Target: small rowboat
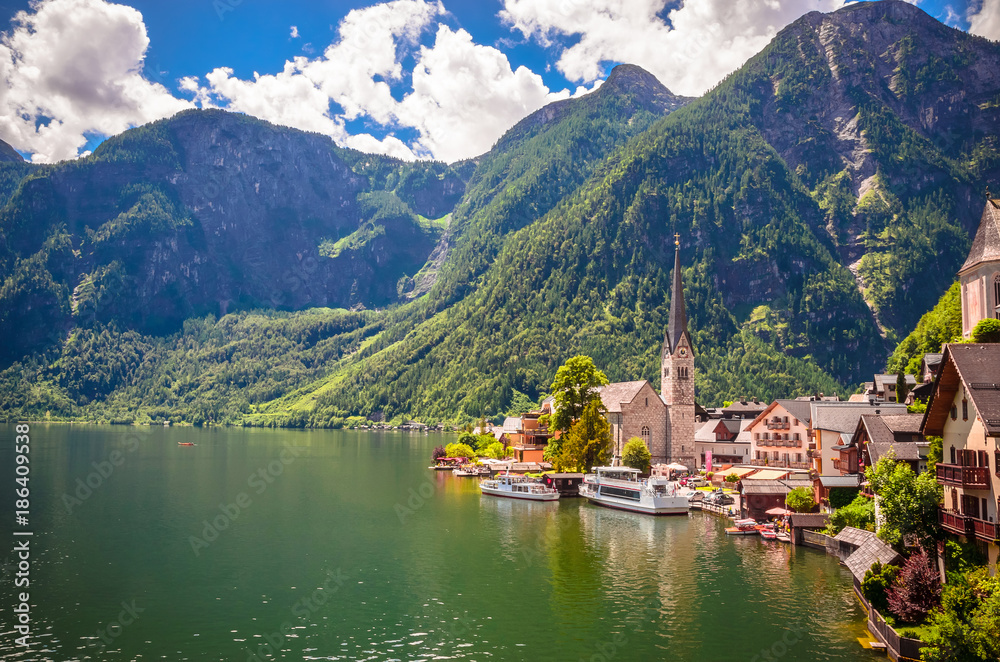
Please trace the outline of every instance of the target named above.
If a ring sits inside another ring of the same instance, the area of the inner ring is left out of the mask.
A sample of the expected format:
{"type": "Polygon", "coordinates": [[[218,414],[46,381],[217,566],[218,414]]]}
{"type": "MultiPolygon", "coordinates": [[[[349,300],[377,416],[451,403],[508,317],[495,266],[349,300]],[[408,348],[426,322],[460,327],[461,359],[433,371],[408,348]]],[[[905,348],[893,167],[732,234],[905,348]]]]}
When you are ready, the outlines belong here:
{"type": "Polygon", "coordinates": [[[766,540],[777,540],[777,533],[770,529],[760,530],[761,537],[766,540]]]}
{"type": "Polygon", "coordinates": [[[178,445],[181,446],[193,446],[196,445],[192,442],[178,442],[178,445]]]}

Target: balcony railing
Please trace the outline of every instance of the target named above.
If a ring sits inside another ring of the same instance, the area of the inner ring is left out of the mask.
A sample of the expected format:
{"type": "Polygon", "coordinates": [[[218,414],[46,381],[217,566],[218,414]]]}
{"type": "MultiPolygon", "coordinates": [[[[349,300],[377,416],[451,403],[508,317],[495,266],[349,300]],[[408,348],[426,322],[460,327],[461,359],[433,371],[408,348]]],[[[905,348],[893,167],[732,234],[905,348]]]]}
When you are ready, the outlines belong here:
{"type": "Polygon", "coordinates": [[[989,485],[988,469],[984,467],[973,467],[942,463],[938,462],[936,466],[937,481],[942,484],[951,485],[972,489],[987,489],[989,485]]]}
{"type": "Polygon", "coordinates": [[[790,425],[788,421],[774,420],[767,420],[766,423],[766,428],[770,430],[775,430],[790,429],[790,425]]]}
{"type": "Polygon", "coordinates": [[[946,531],[969,538],[976,538],[988,542],[1000,541],[1000,532],[996,523],[965,516],[956,512],[940,509],[939,514],[939,522],[946,531]]]}
{"type": "Polygon", "coordinates": [[[763,439],[763,438],[756,441],[758,446],[783,447],[801,448],[802,444],[801,440],[788,439],[790,440],[774,439],[763,439]]]}
{"type": "Polygon", "coordinates": [[[811,463],[805,462],[799,462],[779,460],[769,459],[766,460],[762,459],[751,459],[749,463],[753,466],[782,469],[808,469],[812,468],[811,463]]]}

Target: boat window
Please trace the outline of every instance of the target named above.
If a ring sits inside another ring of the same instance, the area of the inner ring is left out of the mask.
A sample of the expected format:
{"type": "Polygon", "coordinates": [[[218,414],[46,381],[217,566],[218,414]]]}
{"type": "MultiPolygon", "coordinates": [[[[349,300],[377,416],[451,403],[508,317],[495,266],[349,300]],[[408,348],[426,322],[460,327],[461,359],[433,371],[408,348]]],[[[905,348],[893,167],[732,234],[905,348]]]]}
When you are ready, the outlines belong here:
{"type": "Polygon", "coordinates": [[[600,495],[613,496],[638,501],[640,498],[639,491],[609,486],[601,486],[600,491],[600,495]]]}

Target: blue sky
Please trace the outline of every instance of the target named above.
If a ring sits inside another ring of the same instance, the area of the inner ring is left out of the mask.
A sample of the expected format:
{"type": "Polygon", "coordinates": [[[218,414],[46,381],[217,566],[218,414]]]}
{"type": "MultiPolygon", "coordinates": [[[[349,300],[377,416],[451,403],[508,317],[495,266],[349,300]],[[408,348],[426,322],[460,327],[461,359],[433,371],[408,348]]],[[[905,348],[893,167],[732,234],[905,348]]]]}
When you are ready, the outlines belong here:
{"type": "MultiPolygon", "coordinates": [[[[8,85],[0,90],[0,137],[37,161],[55,161],[84,155],[107,136],[190,107],[223,107],[298,128],[325,133],[342,145],[408,158],[435,158],[452,161],[481,153],[520,118],[548,102],[593,89],[617,61],[643,65],[677,94],[700,95],[762,48],[780,28],[810,10],[832,11],[846,0],[394,0],[388,2],[205,0],[110,2],[103,0],[41,0],[0,4],[4,16],[0,71],[8,85]]],[[[1000,0],[922,0],[917,4],[932,16],[958,28],[1000,39],[1000,0]]]]}

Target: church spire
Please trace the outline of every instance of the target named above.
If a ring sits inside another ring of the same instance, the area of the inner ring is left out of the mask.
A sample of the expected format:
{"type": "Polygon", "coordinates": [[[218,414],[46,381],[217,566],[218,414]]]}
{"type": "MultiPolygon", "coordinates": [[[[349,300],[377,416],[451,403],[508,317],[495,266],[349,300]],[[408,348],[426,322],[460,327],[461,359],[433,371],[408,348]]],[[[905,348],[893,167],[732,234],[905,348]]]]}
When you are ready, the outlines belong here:
{"type": "Polygon", "coordinates": [[[675,261],[673,273],[673,281],[670,302],[669,322],[665,342],[665,347],[668,354],[674,354],[683,335],[688,335],[688,342],[690,346],[690,339],[687,328],[687,320],[683,292],[683,287],[679,251],[679,235],[675,235],[675,261]]]}

